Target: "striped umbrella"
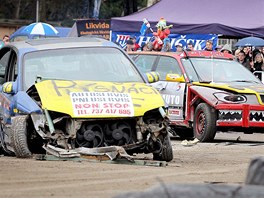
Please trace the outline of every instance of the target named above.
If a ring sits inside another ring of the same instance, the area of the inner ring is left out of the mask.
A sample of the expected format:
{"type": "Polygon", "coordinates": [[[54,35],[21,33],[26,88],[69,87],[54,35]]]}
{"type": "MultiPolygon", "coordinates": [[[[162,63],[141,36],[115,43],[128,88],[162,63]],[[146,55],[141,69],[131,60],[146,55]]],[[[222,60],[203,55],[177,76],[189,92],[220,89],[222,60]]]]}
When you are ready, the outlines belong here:
{"type": "Polygon", "coordinates": [[[37,23],[33,23],[25,27],[22,31],[23,33],[27,33],[33,35],[38,35],[51,36],[55,36],[59,33],[58,32],[52,25],[46,23],[38,22],[37,23]]]}

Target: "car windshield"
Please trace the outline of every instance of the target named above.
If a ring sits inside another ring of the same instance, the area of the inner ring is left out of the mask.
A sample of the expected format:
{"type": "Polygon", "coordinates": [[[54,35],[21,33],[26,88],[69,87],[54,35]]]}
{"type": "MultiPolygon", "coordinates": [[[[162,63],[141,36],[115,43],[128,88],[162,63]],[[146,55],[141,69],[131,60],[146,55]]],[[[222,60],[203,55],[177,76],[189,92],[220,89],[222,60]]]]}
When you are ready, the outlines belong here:
{"type": "Polygon", "coordinates": [[[182,75],[182,72],[176,59],[172,57],[168,56],[163,56],[157,57],[157,55],[146,55],[143,54],[139,55],[130,55],[135,62],[139,70],[143,73],[154,71],[158,72],[160,76],[160,80],[165,80],[168,73],[176,73],[180,75],[182,75]]]}
{"type": "Polygon", "coordinates": [[[239,63],[237,61],[224,59],[216,59],[196,58],[192,58],[188,59],[182,59],[182,62],[185,69],[189,78],[191,81],[210,82],[253,82],[260,83],[260,82],[249,70],[239,63]]]}
{"type": "Polygon", "coordinates": [[[78,48],[62,49],[46,50],[27,53],[24,57],[24,81],[26,89],[33,85],[36,80],[37,75],[38,76],[44,79],[80,80],[98,81],[119,82],[143,82],[142,78],[129,59],[124,54],[122,51],[116,48],[106,47],[95,47],[93,48],[78,48]]]}

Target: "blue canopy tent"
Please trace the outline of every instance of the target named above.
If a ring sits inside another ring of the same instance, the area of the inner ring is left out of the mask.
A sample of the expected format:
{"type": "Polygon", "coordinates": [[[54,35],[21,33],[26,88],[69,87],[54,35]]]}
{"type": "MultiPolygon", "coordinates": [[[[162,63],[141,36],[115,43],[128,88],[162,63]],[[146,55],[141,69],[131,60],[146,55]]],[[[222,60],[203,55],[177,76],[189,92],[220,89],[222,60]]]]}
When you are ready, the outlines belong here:
{"type": "Polygon", "coordinates": [[[219,34],[234,37],[247,37],[249,36],[264,37],[264,0],[230,0],[213,1],[211,0],[161,0],[158,3],[142,11],[123,17],[116,17],[111,19],[111,30],[115,31],[132,32],[139,31],[143,19],[147,18],[153,28],[162,16],[167,20],[167,24],[172,24],[173,26],[170,33],[181,34],[219,34]]]}

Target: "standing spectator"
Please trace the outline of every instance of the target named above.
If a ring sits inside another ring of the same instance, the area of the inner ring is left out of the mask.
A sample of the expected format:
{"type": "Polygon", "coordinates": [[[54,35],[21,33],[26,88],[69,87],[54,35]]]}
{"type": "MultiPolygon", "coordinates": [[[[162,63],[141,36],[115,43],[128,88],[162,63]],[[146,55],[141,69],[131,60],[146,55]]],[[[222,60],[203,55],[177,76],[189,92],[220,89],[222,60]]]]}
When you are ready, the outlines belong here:
{"type": "Polygon", "coordinates": [[[142,43],[141,50],[142,51],[151,51],[151,49],[149,47],[149,43],[144,43],[143,45],[142,43]]]}
{"type": "Polygon", "coordinates": [[[238,54],[238,62],[245,66],[248,70],[252,71],[252,69],[253,65],[249,62],[250,61],[246,59],[246,56],[244,51],[242,49],[238,54]]]}
{"type": "Polygon", "coordinates": [[[176,54],[180,55],[183,51],[183,45],[181,43],[177,43],[179,44],[176,44],[176,54]]]}
{"type": "Polygon", "coordinates": [[[255,58],[256,54],[261,53],[261,49],[259,47],[255,47],[255,48],[252,52],[252,57],[255,63],[255,58]]]}
{"type": "Polygon", "coordinates": [[[234,53],[235,59],[236,60],[238,61],[238,56],[241,50],[239,47],[238,49],[236,49],[234,53]]]}
{"type": "Polygon", "coordinates": [[[213,51],[213,41],[211,40],[207,40],[206,43],[206,48],[203,50],[209,51],[213,51]]]}
{"type": "Polygon", "coordinates": [[[127,43],[126,51],[136,51],[140,49],[140,47],[136,42],[136,37],[131,37],[127,40],[126,44],[127,43]]]}
{"type": "Polygon", "coordinates": [[[261,47],[260,51],[261,51],[264,56],[264,47],[261,47]]]}
{"type": "MultiPolygon", "coordinates": [[[[264,70],[263,57],[262,53],[257,53],[255,56],[254,61],[254,65],[252,69],[252,72],[258,71],[262,71],[264,70]]],[[[261,74],[259,73],[254,74],[261,80],[261,74]]]]}
{"type": "Polygon", "coordinates": [[[126,51],[134,51],[134,48],[135,46],[132,40],[130,39],[128,39],[126,43],[126,51]]]}
{"type": "Polygon", "coordinates": [[[10,42],[9,37],[8,35],[4,35],[2,41],[0,43],[0,49],[6,45],[10,42]]]}
{"type": "Polygon", "coordinates": [[[222,51],[220,50],[224,47],[220,45],[219,45],[217,46],[216,46],[215,50],[218,51],[222,51]]]}
{"type": "Polygon", "coordinates": [[[225,44],[220,51],[220,52],[225,53],[232,54],[232,50],[230,44],[225,44]]]}
{"type": "Polygon", "coordinates": [[[185,50],[190,51],[194,51],[194,45],[192,41],[189,41],[187,44],[187,49],[185,50]]]}
{"type": "Polygon", "coordinates": [[[134,36],[130,37],[130,40],[132,40],[134,44],[134,48],[133,51],[136,51],[140,49],[140,47],[136,41],[136,37],[132,37],[134,36]]]}
{"type": "Polygon", "coordinates": [[[5,45],[9,44],[10,40],[10,37],[8,35],[4,35],[3,38],[4,45],[5,45]]]}
{"type": "Polygon", "coordinates": [[[244,47],[243,50],[245,53],[246,58],[249,62],[253,61],[252,53],[251,48],[251,47],[247,46],[248,47],[244,47]]]}
{"type": "Polygon", "coordinates": [[[10,40],[9,36],[8,35],[4,35],[1,43],[0,44],[0,48],[1,48],[6,45],[9,44],[10,40]]]}

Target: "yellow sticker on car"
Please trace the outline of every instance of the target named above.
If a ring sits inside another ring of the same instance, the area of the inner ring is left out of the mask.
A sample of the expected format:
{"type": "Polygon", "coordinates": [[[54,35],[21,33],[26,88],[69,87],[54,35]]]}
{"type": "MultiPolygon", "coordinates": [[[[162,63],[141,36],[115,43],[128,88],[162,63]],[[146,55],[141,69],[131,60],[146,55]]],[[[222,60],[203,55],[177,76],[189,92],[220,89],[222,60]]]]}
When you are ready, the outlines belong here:
{"type": "Polygon", "coordinates": [[[87,81],[46,80],[35,84],[35,85],[41,100],[42,108],[47,110],[59,112],[67,114],[73,117],[91,118],[92,117],[96,118],[138,116],[142,116],[147,111],[164,106],[164,102],[161,96],[157,90],[143,83],[134,82],[132,83],[115,83],[109,82],[87,81]]]}

